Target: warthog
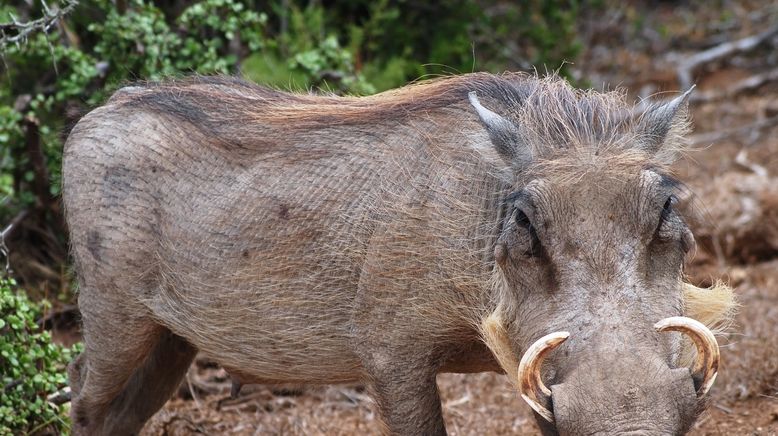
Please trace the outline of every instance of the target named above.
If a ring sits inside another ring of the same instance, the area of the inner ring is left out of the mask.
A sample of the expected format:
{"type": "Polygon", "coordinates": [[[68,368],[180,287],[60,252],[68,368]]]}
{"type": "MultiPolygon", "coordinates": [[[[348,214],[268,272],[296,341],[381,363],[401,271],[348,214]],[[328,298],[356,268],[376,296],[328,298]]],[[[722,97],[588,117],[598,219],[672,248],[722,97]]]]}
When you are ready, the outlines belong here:
{"type": "Polygon", "coordinates": [[[387,433],[407,435],[445,434],[435,375],[441,372],[508,371],[547,434],[682,434],[701,411],[718,365],[718,348],[708,329],[687,317],[682,284],[683,259],[695,241],[674,204],[680,184],[667,170],[687,131],[685,95],[635,114],[621,93],[578,92],[561,79],[518,75],[471,74],[427,82],[362,98],[290,94],[227,78],[198,78],[124,88],[78,123],[64,146],[63,194],[78,279],[85,351],[70,367],[74,434],[134,435],[172,394],[198,351],[223,365],[237,383],[324,384],[359,381],[368,385],[387,433]],[[682,336],[657,331],[682,330],[699,345],[693,370],[679,364],[682,336]]]}

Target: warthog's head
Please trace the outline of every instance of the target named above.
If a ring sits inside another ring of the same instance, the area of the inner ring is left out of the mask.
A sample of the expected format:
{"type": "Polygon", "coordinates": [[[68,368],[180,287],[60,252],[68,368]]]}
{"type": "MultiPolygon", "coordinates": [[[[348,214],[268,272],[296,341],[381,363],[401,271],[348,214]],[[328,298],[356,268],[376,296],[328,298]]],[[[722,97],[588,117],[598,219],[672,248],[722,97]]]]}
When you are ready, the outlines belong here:
{"type": "MultiPolygon", "coordinates": [[[[494,250],[496,310],[483,325],[486,341],[536,413],[544,433],[569,435],[622,434],[661,435],[685,433],[701,411],[718,366],[718,347],[712,333],[694,317],[684,298],[683,265],[685,256],[695,249],[694,237],[675,205],[681,185],[667,171],[687,129],[686,94],[664,104],[651,106],[638,115],[623,103],[623,95],[577,92],[561,81],[548,79],[527,92],[525,97],[510,108],[500,104],[499,97],[470,93],[470,101],[487,131],[494,153],[483,146],[481,152],[508,173],[515,190],[506,202],[501,231],[494,250]],[[698,347],[693,367],[683,366],[684,335],[667,331],[681,332],[698,347]],[[524,353],[520,366],[515,356],[524,353]]],[[[722,304],[720,313],[730,309],[730,304],[722,304]]]]}

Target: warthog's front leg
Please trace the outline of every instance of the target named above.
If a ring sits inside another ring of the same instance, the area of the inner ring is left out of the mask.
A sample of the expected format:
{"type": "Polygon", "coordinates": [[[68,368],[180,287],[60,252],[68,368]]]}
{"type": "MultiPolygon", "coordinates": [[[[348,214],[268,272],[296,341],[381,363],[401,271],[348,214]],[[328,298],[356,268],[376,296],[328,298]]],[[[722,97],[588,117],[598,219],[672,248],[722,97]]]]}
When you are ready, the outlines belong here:
{"type": "Polygon", "coordinates": [[[446,435],[436,380],[437,367],[430,364],[429,360],[422,356],[420,352],[391,353],[397,358],[386,360],[381,358],[366,362],[371,380],[371,390],[384,424],[388,433],[394,435],[446,435]]]}

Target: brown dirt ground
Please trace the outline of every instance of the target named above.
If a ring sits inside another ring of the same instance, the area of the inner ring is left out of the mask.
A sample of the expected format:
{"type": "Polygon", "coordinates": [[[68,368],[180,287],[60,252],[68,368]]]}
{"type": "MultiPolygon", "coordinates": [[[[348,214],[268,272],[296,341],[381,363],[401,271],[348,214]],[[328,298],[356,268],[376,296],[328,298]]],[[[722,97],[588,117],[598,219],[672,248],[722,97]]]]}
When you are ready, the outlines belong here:
{"type": "MultiPolygon", "coordinates": [[[[776,121],[767,127],[751,126],[727,137],[715,138],[703,135],[736,129],[778,116],[778,85],[774,82],[750,92],[708,102],[697,102],[692,105],[697,150],[684,157],[675,168],[688,185],[693,206],[690,210],[699,250],[687,271],[692,282],[706,285],[716,278],[723,278],[735,286],[742,306],[730,332],[719,338],[722,348],[722,367],[712,393],[711,407],[699,418],[691,435],[778,435],[778,130],[776,121]]],[[[708,48],[719,34],[722,41],[757,33],[778,20],[776,2],[723,2],[715,3],[721,8],[709,7],[707,2],[659,3],[646,9],[628,2],[582,27],[588,47],[575,69],[592,84],[609,83],[627,87],[634,97],[678,88],[673,53],[688,54],[708,48]],[[640,16],[642,28],[631,25],[640,16]]],[[[149,422],[142,435],[234,434],[239,435],[346,435],[379,433],[380,428],[371,400],[360,387],[277,389],[265,386],[247,386],[237,399],[229,398],[229,381],[223,370],[208,362],[197,361],[178,394],[149,422]]],[[[534,419],[503,376],[492,374],[458,375],[445,373],[438,378],[448,430],[453,435],[477,435],[538,434],[534,419]]],[[[776,67],[775,48],[731,58],[702,67],[695,75],[701,93],[720,90],[740,79],[776,67]]]]}

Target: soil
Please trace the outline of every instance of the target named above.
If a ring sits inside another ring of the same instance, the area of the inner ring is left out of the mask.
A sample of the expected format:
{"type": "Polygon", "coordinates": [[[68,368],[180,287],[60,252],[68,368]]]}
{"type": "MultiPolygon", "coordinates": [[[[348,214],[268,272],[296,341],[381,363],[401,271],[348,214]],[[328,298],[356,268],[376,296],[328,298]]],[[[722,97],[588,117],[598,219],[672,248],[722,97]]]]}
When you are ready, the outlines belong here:
{"type": "MultiPolygon", "coordinates": [[[[144,435],[228,434],[243,435],[347,435],[380,434],[380,427],[372,407],[372,402],[361,389],[352,387],[332,387],[299,391],[274,391],[264,386],[256,386],[246,390],[236,400],[229,397],[229,384],[224,384],[225,392],[194,399],[177,398],[172,400],[152,420],[144,430],[144,435]]],[[[504,377],[493,374],[460,375],[456,374],[445,374],[438,377],[447,429],[451,435],[540,435],[529,409],[510,387],[504,377]]],[[[720,392],[715,392],[716,398],[710,407],[698,420],[690,434],[694,436],[754,435],[778,435],[778,398],[764,396],[731,402],[720,399],[720,392]]]]}
{"type": "MultiPolygon", "coordinates": [[[[740,80],[778,68],[776,38],[749,52],[736,54],[701,66],[693,75],[700,88],[690,110],[694,121],[694,149],[676,164],[677,175],[688,184],[689,219],[698,241],[698,252],[686,271],[691,282],[703,286],[720,277],[736,288],[741,308],[730,331],[718,338],[722,348],[722,367],[711,394],[711,405],[695,424],[692,435],[778,435],[778,120],[778,83],[773,82],[723,98],[707,98],[740,80]]],[[[662,91],[680,89],[675,67],[687,56],[723,42],[759,33],[778,20],[776,2],[716,2],[722,9],[707,6],[708,2],[650,2],[652,6],[641,7],[626,2],[581,26],[587,49],[574,69],[576,76],[593,83],[621,84],[635,98],[662,91]]],[[[330,435],[379,434],[380,426],[371,400],[359,385],[312,388],[246,386],[236,399],[230,398],[230,383],[226,373],[211,362],[197,360],[180,391],[148,424],[142,435],[234,434],[239,435],[330,435]]],[[[488,373],[469,375],[443,374],[438,377],[447,427],[451,435],[539,435],[530,411],[503,376],[488,373]]]]}

